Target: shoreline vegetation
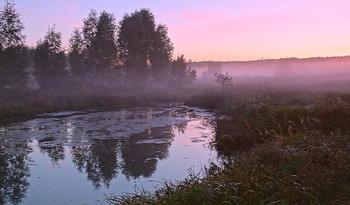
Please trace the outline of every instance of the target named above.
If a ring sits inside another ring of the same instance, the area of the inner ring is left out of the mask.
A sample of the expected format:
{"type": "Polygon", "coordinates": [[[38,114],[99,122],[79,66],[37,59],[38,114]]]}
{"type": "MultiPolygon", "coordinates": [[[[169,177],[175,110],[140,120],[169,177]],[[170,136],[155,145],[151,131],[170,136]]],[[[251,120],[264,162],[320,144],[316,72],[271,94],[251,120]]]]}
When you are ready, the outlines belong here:
{"type": "Polygon", "coordinates": [[[212,145],[227,162],[222,165],[212,164],[204,169],[202,173],[190,173],[185,180],[178,182],[165,182],[163,187],[152,193],[144,191],[137,193],[108,197],[110,204],[348,204],[350,200],[350,178],[348,174],[350,170],[350,94],[346,92],[317,92],[305,90],[297,90],[259,89],[246,87],[245,89],[235,87],[224,90],[210,89],[199,91],[194,95],[186,99],[186,105],[199,106],[214,109],[223,114],[227,115],[228,119],[218,119],[215,136],[212,145]]]}
{"type": "MultiPolygon", "coordinates": [[[[123,106],[132,106],[155,102],[183,102],[187,105],[212,109],[228,117],[224,119],[217,119],[215,135],[212,145],[226,162],[221,165],[210,164],[201,174],[191,173],[185,180],[178,182],[165,182],[164,187],[152,193],[144,191],[128,195],[110,196],[107,200],[112,204],[350,204],[350,99],[348,65],[345,58],[340,58],[346,63],[335,66],[332,62],[328,62],[329,67],[322,67],[320,63],[294,69],[291,64],[295,59],[259,61],[258,65],[272,61],[276,63],[267,78],[265,70],[260,67],[252,71],[254,75],[265,74],[260,77],[245,78],[224,73],[224,68],[233,72],[237,71],[219,62],[215,63],[202,62],[207,64],[206,78],[197,79],[197,72],[189,66],[194,64],[183,55],[174,56],[174,47],[168,35],[168,30],[166,26],[155,21],[155,16],[147,9],[141,9],[125,15],[118,22],[113,13],[105,11],[98,12],[92,9],[82,23],[82,27],[73,29],[68,48],[63,48],[62,35],[55,26],[49,27],[45,35],[34,48],[25,45],[24,25],[13,1],[6,0],[0,10],[0,126],[30,119],[41,113],[72,110],[113,109],[123,106]]],[[[313,61],[333,59],[306,59],[301,61],[313,61]]],[[[248,64],[251,62],[239,62],[234,64],[248,64]]]]}

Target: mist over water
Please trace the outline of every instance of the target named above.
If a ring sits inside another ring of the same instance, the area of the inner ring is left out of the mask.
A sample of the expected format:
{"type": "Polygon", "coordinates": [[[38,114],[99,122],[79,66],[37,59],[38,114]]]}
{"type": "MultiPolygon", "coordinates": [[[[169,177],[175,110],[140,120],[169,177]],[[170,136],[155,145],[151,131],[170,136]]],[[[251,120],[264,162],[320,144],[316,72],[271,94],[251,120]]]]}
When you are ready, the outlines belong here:
{"type": "MultiPolygon", "coordinates": [[[[74,28],[68,42],[63,42],[62,33],[56,25],[49,26],[45,35],[38,39],[35,47],[26,45],[25,25],[14,1],[6,1],[0,7],[0,81],[0,204],[106,204],[109,196],[121,196],[127,193],[151,192],[156,194],[142,197],[173,196],[168,186],[158,192],[153,192],[164,185],[164,181],[189,183],[196,189],[196,184],[208,189],[208,194],[192,194],[185,185],[185,193],[176,198],[180,198],[187,194],[195,200],[206,202],[211,196],[217,205],[217,199],[242,203],[245,197],[248,204],[255,200],[263,203],[290,202],[278,197],[294,197],[293,188],[316,200],[320,195],[341,193],[328,183],[334,180],[333,164],[323,168],[327,161],[339,161],[339,175],[347,175],[347,167],[341,167],[350,160],[343,161],[336,153],[349,152],[337,135],[343,132],[344,136],[349,135],[350,56],[332,57],[293,58],[219,62],[212,61],[192,62],[183,54],[177,54],[166,25],[157,21],[150,9],[142,8],[125,15],[119,20],[113,12],[90,9],[78,28],[74,28]],[[330,190],[313,195],[308,193],[310,185],[323,188],[323,182],[330,190]],[[322,166],[324,174],[301,186],[306,175],[322,172],[322,166]],[[232,174],[228,172],[228,180],[221,180],[229,166],[238,170],[232,174]],[[268,171],[276,162],[281,163],[282,170],[268,171]],[[314,143],[305,141],[308,137],[315,138],[314,150],[305,147],[314,143]],[[333,152],[328,151],[339,140],[339,151],[333,152]],[[278,181],[278,176],[287,170],[286,177],[278,181]],[[248,180],[230,180],[241,175],[248,180]],[[258,195],[266,191],[268,196],[260,199],[258,195]],[[230,188],[233,192],[229,196],[223,197],[230,188]],[[241,153],[246,163],[239,163],[241,153]],[[298,158],[308,158],[304,165],[298,158]],[[212,110],[227,114],[221,117],[212,110]],[[258,172],[261,160],[269,166],[261,166],[258,172]],[[327,157],[319,158],[324,150],[327,157]],[[317,161],[321,166],[310,167],[317,161]],[[267,170],[269,175],[258,175],[267,170]],[[202,185],[212,180],[211,186],[202,185]],[[255,176],[262,177],[254,182],[255,176]],[[318,140],[325,136],[324,142],[318,140]],[[256,188],[264,190],[254,192],[256,188]],[[274,191],[282,188],[282,192],[274,191]]],[[[225,21],[218,21],[213,17],[195,20],[215,22],[239,21],[223,14],[225,21]]],[[[293,37],[292,41],[283,41],[284,47],[291,42],[308,42],[293,37]]],[[[276,51],[274,45],[278,39],[270,39],[271,51],[276,51]]],[[[252,17],[271,23],[270,19],[262,18],[265,14],[252,17]]],[[[259,51],[250,42],[245,49],[259,51]]],[[[251,26],[242,17],[243,28],[251,26]]],[[[229,34],[229,37],[244,42],[245,35],[240,39],[229,34]]],[[[308,203],[298,199],[289,204],[308,203]]],[[[205,43],[217,43],[218,36],[205,43]]],[[[224,55],[226,51],[222,50],[214,55],[224,55]]],[[[348,179],[338,178],[341,185],[348,179]]],[[[305,56],[301,49],[296,56],[305,56]]],[[[195,47],[193,40],[188,46],[195,47]]],[[[231,39],[221,38],[229,43],[231,39]]]]}

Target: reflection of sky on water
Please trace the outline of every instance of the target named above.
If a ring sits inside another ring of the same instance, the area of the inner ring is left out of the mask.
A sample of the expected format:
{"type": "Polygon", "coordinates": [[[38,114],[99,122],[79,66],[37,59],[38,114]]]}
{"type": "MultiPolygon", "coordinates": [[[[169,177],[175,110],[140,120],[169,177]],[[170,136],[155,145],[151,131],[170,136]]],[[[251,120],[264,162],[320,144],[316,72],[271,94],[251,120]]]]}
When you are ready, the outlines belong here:
{"type": "Polygon", "coordinates": [[[202,109],[177,105],[163,104],[154,106],[133,108],[106,112],[65,112],[41,115],[39,118],[0,129],[0,154],[1,170],[7,177],[1,176],[2,183],[0,188],[7,191],[0,195],[0,199],[14,202],[9,193],[18,186],[22,194],[17,196],[17,201],[23,200],[23,204],[104,204],[104,194],[119,194],[135,191],[136,187],[142,187],[150,191],[154,190],[154,186],[159,186],[163,180],[180,180],[187,176],[189,167],[197,172],[212,159],[216,160],[216,153],[208,148],[208,143],[213,137],[213,126],[208,122],[214,118],[213,114],[202,109]],[[21,155],[20,166],[10,160],[21,155]],[[20,173],[22,181],[17,182],[10,180],[20,173]],[[13,174],[8,173],[14,167],[19,167],[21,173],[13,172],[13,174]],[[12,166],[5,166],[6,162],[12,166]]]}

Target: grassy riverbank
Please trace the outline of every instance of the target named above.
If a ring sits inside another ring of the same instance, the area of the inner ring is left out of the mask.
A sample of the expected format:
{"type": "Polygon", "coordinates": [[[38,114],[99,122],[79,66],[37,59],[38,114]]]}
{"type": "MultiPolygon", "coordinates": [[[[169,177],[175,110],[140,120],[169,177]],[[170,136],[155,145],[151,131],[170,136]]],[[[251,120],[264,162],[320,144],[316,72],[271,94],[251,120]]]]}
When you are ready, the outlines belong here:
{"type": "Polygon", "coordinates": [[[110,199],[111,204],[120,204],[350,204],[350,198],[350,149],[350,94],[346,92],[319,92],[303,90],[285,90],[254,88],[235,88],[230,90],[205,90],[187,99],[187,104],[207,107],[216,109],[222,113],[228,115],[228,119],[218,120],[215,139],[213,144],[223,156],[229,156],[231,162],[221,167],[214,165],[204,170],[203,177],[191,173],[186,180],[176,183],[165,183],[163,188],[153,193],[144,192],[136,194],[120,196],[110,199]]]}

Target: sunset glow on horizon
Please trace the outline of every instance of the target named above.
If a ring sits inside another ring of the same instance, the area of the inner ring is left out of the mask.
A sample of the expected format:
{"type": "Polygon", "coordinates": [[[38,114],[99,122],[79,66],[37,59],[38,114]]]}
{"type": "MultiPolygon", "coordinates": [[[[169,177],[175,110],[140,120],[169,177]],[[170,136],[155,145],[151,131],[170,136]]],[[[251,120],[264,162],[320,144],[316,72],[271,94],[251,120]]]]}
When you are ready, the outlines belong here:
{"type": "Polygon", "coordinates": [[[255,0],[240,1],[236,0],[200,1],[181,1],[143,0],[127,2],[100,0],[101,1],[83,0],[15,0],[16,7],[21,14],[26,27],[27,44],[34,47],[36,42],[45,35],[48,27],[56,24],[58,31],[62,32],[64,44],[67,48],[69,38],[74,27],[81,27],[83,18],[87,17],[90,7],[100,11],[105,10],[114,14],[117,21],[121,20],[125,13],[130,13],[138,9],[147,8],[155,15],[156,22],[167,25],[170,37],[175,47],[174,55],[183,54],[189,59],[196,61],[210,60],[219,61],[267,59],[294,57],[342,56],[350,54],[350,1],[342,0],[327,1],[323,0],[298,0],[292,1],[270,0],[263,1],[255,0]]]}

